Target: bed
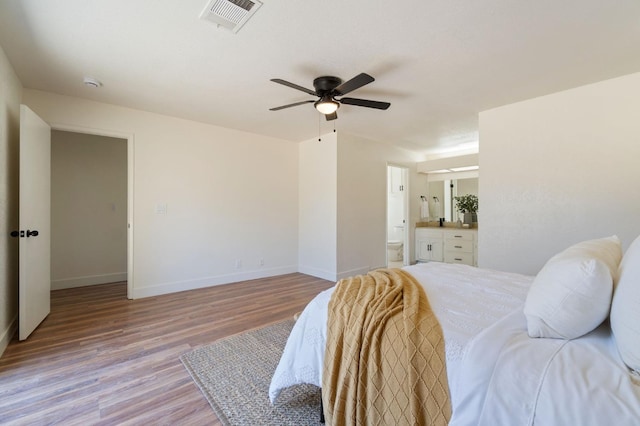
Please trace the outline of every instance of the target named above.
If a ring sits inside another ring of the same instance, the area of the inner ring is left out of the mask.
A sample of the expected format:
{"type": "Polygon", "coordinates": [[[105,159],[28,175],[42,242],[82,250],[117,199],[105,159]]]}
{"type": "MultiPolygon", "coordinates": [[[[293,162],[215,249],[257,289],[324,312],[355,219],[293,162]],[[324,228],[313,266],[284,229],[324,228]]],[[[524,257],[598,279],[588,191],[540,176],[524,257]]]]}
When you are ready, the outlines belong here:
{"type": "MultiPolygon", "coordinates": [[[[444,335],[448,382],[453,413],[449,425],[530,425],[601,424],[640,425],[640,270],[640,237],[634,241],[623,258],[617,236],[578,243],[550,259],[536,277],[435,262],[404,267],[424,288],[444,335]]],[[[335,287],[318,294],[302,312],[292,331],[271,382],[269,397],[274,404],[283,388],[303,383],[321,386],[329,302],[335,287]]]]}

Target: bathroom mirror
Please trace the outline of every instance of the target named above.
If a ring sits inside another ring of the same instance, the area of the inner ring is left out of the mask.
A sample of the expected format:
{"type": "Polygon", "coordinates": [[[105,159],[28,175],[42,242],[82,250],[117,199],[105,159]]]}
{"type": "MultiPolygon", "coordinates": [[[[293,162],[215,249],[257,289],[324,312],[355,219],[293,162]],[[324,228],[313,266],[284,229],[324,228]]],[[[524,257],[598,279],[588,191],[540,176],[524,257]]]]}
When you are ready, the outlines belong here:
{"type": "Polygon", "coordinates": [[[478,196],[478,177],[473,178],[459,179],[455,179],[440,181],[429,182],[428,186],[429,206],[429,212],[431,220],[437,220],[442,216],[446,221],[457,222],[459,215],[462,220],[461,214],[455,208],[455,204],[453,197],[460,195],[473,194],[478,196]]]}

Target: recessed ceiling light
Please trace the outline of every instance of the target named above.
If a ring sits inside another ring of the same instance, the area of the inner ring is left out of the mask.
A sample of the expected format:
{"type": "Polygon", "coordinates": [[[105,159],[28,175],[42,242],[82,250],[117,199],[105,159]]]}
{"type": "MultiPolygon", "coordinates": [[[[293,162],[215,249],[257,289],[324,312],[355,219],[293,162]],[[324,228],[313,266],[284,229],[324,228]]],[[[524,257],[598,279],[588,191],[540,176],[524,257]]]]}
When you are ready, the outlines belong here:
{"type": "Polygon", "coordinates": [[[451,168],[450,170],[454,172],[469,171],[474,170],[478,170],[479,168],[478,164],[473,166],[468,166],[451,168]]]}
{"type": "Polygon", "coordinates": [[[94,88],[100,88],[102,85],[103,84],[99,81],[93,78],[89,77],[84,77],[84,79],[83,81],[86,86],[94,88]]]}

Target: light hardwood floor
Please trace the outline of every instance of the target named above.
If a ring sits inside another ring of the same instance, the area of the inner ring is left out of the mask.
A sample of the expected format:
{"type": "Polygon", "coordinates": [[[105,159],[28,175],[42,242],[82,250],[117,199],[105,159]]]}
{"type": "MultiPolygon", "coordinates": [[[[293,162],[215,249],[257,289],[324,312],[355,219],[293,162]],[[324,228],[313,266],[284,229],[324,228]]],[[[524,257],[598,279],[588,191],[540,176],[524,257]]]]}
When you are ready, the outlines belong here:
{"type": "Polygon", "coordinates": [[[298,273],[136,300],[126,300],[126,283],[120,283],[53,291],[51,314],[25,342],[12,341],[0,359],[0,424],[19,424],[108,425],[115,424],[220,425],[219,421],[179,360],[180,355],[220,338],[288,318],[300,310],[318,293],[335,283],[298,273]]]}

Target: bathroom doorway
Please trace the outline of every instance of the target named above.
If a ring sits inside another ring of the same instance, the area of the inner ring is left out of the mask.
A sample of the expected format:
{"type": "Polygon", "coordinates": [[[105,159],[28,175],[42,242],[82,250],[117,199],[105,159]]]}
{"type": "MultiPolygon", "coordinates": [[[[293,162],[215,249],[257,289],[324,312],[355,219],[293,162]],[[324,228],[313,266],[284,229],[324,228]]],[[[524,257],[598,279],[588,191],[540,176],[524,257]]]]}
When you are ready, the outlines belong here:
{"type": "Polygon", "coordinates": [[[409,191],[408,184],[408,168],[394,165],[388,165],[387,170],[387,237],[386,241],[387,257],[387,267],[391,268],[396,267],[401,267],[409,264],[409,240],[408,235],[409,225],[407,220],[408,216],[409,191]]]}

